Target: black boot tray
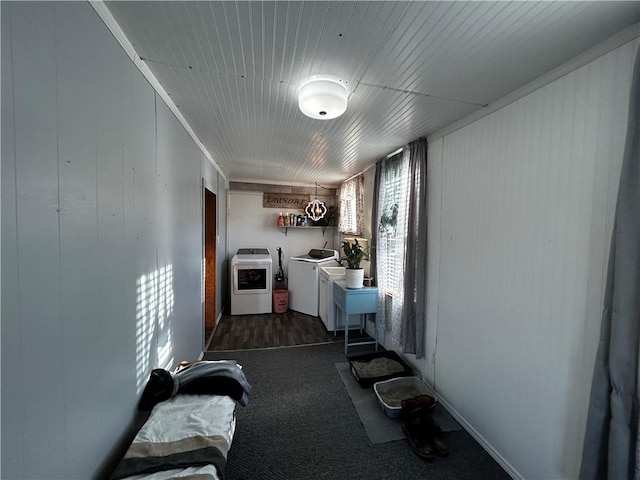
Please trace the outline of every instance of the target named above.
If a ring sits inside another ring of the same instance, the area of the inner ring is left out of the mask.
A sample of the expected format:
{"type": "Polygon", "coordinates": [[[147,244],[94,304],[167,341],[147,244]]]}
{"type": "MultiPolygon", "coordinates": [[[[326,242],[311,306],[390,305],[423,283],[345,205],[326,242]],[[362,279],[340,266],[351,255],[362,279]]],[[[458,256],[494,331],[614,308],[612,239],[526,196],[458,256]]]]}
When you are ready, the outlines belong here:
{"type": "Polygon", "coordinates": [[[366,388],[373,386],[374,383],[397,377],[415,375],[413,371],[395,351],[381,351],[379,352],[347,357],[351,371],[361,387],[366,388]],[[391,370],[387,369],[392,366],[391,370]]]}

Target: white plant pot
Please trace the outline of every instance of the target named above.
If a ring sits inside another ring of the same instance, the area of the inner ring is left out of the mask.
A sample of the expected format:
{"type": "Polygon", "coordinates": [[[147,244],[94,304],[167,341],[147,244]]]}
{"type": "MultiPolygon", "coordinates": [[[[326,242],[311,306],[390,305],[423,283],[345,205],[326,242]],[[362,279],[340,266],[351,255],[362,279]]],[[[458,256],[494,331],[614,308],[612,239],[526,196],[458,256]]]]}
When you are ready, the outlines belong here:
{"type": "Polygon", "coordinates": [[[358,288],[363,288],[364,273],[364,269],[360,268],[361,269],[351,269],[347,268],[345,271],[346,278],[345,279],[347,288],[355,289],[358,288]]]}

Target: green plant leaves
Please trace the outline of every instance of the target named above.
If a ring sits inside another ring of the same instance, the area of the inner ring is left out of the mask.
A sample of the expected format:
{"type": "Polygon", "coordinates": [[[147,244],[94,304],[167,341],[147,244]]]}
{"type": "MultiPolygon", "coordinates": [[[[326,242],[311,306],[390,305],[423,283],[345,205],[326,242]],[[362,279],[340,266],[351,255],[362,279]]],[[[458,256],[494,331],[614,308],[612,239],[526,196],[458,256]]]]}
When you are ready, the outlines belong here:
{"type": "Polygon", "coordinates": [[[361,246],[356,238],[354,243],[352,244],[345,240],[342,244],[348,266],[348,268],[353,269],[359,269],[361,261],[366,257],[366,253],[362,245],[361,246]]]}

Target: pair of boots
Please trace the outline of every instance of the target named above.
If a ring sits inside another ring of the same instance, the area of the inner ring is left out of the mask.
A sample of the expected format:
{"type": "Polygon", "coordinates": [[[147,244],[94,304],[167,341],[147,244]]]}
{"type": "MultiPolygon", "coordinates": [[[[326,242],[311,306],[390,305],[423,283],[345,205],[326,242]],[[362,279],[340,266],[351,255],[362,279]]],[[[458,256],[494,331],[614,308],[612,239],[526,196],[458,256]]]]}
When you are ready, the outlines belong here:
{"type": "Polygon", "coordinates": [[[422,395],[401,401],[402,411],[402,429],[409,442],[410,446],[414,452],[424,459],[432,460],[436,454],[443,457],[447,456],[449,452],[442,438],[442,431],[432,418],[432,414],[436,404],[435,398],[429,395],[422,395]]]}

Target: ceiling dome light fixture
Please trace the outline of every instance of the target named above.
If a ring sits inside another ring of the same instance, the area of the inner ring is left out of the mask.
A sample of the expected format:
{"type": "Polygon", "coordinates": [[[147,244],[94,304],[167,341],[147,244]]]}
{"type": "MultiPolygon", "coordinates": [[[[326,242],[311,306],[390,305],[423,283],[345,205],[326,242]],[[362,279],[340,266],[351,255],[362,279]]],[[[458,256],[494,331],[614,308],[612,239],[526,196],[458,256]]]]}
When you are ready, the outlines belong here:
{"type": "Polygon", "coordinates": [[[336,77],[325,75],[314,75],[302,81],[298,88],[298,98],[300,110],[306,115],[312,118],[326,120],[338,117],[346,111],[349,92],[344,82],[336,77]]]}

